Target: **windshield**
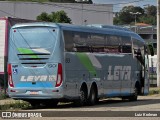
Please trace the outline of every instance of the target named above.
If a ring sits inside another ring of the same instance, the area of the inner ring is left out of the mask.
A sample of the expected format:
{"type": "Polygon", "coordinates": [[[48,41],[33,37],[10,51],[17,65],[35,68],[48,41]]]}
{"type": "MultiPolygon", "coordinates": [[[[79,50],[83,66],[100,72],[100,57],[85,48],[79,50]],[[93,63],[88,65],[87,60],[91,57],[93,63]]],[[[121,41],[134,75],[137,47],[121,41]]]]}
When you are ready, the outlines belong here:
{"type": "Polygon", "coordinates": [[[12,39],[16,46],[16,47],[21,48],[32,48],[30,49],[39,48],[54,48],[55,43],[57,38],[56,31],[54,28],[48,27],[25,27],[21,28],[13,29],[13,39],[12,39]]]}

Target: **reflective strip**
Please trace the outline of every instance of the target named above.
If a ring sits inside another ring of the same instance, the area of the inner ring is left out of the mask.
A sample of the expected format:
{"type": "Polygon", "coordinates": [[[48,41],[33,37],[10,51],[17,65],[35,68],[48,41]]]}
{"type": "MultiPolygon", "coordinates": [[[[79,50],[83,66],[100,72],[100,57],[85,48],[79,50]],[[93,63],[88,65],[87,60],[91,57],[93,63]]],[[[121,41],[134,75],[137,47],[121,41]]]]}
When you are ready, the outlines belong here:
{"type": "MultiPolygon", "coordinates": [[[[20,53],[23,54],[35,54],[31,49],[21,48],[17,48],[20,53]]],[[[38,58],[38,56],[36,55],[28,55],[32,57],[30,58],[38,58]]]]}
{"type": "Polygon", "coordinates": [[[98,60],[95,56],[91,54],[87,54],[92,63],[94,67],[101,69],[102,67],[102,66],[98,60]]]}
{"type": "Polygon", "coordinates": [[[45,49],[39,48],[41,49],[31,49],[36,52],[49,54],[50,52],[45,49]]]}
{"type": "Polygon", "coordinates": [[[96,71],[91,61],[87,55],[88,54],[82,53],[76,53],[76,54],[78,57],[80,61],[89,72],[91,75],[95,76],[96,75],[96,71]]]}

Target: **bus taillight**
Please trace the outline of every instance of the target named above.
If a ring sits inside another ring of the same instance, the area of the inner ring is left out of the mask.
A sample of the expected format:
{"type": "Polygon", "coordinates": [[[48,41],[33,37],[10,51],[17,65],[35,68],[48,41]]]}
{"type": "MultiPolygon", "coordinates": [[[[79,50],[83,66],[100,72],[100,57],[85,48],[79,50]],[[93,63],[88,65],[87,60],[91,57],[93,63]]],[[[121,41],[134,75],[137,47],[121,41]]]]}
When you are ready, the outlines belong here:
{"type": "Polygon", "coordinates": [[[54,87],[59,87],[61,85],[63,77],[62,72],[62,64],[60,63],[59,62],[58,67],[57,78],[56,82],[56,86],[54,87]]]}
{"type": "Polygon", "coordinates": [[[8,82],[10,86],[10,87],[14,87],[14,85],[12,79],[12,68],[11,64],[8,64],[8,82]]]}

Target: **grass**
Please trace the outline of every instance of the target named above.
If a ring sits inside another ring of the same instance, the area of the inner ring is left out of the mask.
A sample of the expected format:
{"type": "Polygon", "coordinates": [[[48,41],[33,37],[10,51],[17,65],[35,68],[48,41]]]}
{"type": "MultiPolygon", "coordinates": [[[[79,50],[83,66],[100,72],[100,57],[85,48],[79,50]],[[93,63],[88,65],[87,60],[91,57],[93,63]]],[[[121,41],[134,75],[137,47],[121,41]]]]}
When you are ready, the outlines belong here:
{"type": "Polygon", "coordinates": [[[158,87],[154,88],[150,88],[149,93],[149,95],[160,94],[160,88],[156,88],[158,87]]]}
{"type": "Polygon", "coordinates": [[[16,110],[17,108],[17,110],[22,109],[26,109],[30,107],[30,104],[27,102],[22,101],[18,100],[18,101],[7,103],[3,104],[5,105],[0,105],[0,110],[12,110],[12,109],[16,110]]]}
{"type": "MultiPolygon", "coordinates": [[[[24,109],[29,108],[30,104],[27,102],[19,100],[17,100],[13,102],[6,102],[5,104],[1,105],[0,106],[0,110],[10,110],[15,109],[13,110],[18,109],[24,109]]],[[[4,90],[1,90],[0,93],[0,100],[5,100],[3,99],[9,98],[8,95],[5,94],[4,90]]]]}

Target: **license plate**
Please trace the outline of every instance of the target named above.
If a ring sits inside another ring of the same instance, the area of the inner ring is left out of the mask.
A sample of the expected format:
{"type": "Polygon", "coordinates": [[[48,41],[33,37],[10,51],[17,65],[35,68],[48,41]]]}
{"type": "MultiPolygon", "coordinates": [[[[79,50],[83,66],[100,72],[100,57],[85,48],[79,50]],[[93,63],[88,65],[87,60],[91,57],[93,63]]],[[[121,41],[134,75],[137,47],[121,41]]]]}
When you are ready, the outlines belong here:
{"type": "Polygon", "coordinates": [[[30,94],[33,95],[37,95],[40,94],[36,91],[30,91],[30,94]]]}

